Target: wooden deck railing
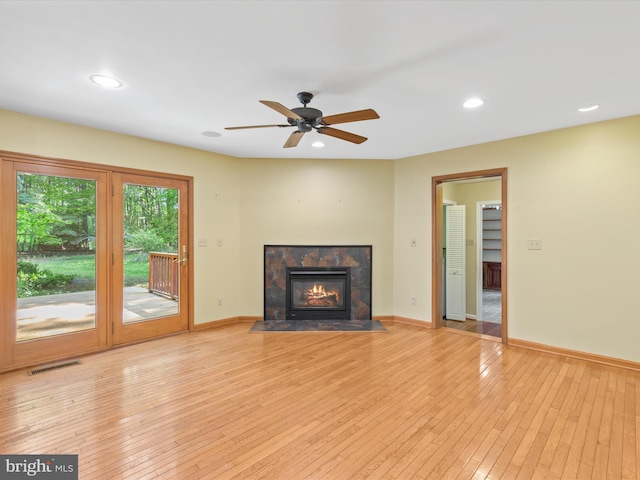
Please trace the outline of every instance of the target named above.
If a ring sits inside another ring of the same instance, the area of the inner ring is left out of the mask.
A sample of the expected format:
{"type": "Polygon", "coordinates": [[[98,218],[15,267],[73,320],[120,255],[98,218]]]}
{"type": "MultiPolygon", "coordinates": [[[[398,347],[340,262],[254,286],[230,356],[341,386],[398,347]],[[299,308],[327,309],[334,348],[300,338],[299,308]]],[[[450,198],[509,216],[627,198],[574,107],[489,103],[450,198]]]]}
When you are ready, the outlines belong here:
{"type": "Polygon", "coordinates": [[[173,299],[178,299],[179,293],[178,283],[179,273],[178,254],[158,252],[149,252],[149,292],[164,296],[173,299]]]}

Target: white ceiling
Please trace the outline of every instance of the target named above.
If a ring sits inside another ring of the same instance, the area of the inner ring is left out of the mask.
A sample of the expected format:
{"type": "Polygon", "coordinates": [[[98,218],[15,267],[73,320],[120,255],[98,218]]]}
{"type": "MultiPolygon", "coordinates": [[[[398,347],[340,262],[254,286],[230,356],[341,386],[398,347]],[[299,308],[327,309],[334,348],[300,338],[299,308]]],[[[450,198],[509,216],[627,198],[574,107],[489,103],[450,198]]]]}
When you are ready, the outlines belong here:
{"type": "Polygon", "coordinates": [[[640,1],[379,1],[217,1],[14,1],[0,0],[0,108],[240,157],[297,158],[399,158],[640,113],[638,46],[640,42],[640,1]],[[281,148],[292,129],[273,128],[225,131],[228,126],[284,123],[286,119],[257,100],[273,100],[293,109],[300,106],[295,94],[306,90],[316,95],[310,105],[328,115],[369,108],[376,109],[381,119],[335,126],[370,139],[360,146],[313,132],[306,134],[297,148],[281,148]],[[104,90],[88,81],[91,74],[109,74],[124,81],[123,88],[104,90]],[[487,103],[474,111],[462,108],[463,101],[472,96],[482,97],[487,103]],[[600,103],[600,109],[582,114],[577,108],[600,103]],[[310,144],[320,138],[327,145],[320,150],[310,144]],[[218,131],[220,138],[202,136],[203,131],[218,131]]]}

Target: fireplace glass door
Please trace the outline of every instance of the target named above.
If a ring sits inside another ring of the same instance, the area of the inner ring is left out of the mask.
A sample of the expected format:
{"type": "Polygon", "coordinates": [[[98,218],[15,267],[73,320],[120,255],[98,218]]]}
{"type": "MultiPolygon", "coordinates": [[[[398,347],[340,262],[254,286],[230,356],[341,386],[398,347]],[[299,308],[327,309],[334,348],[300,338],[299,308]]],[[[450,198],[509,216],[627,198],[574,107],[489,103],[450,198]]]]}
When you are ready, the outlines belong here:
{"type": "Polygon", "coordinates": [[[287,268],[287,320],[306,320],[337,319],[346,320],[350,319],[350,277],[348,268],[320,270],[316,268],[309,269],[303,268],[287,268]]]}

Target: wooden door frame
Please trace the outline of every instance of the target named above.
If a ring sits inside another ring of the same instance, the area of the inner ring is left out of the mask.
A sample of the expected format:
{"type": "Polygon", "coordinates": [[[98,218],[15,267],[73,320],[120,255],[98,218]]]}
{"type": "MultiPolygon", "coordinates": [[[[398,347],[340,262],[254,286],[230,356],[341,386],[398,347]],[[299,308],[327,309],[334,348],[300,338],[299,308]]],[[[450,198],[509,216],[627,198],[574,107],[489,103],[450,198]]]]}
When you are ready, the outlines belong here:
{"type": "Polygon", "coordinates": [[[25,365],[38,364],[63,358],[75,349],[77,354],[94,352],[108,348],[108,309],[95,309],[94,320],[94,327],[58,335],[45,336],[22,342],[16,341],[16,246],[16,192],[18,175],[22,172],[35,175],[67,177],[95,182],[96,191],[95,218],[96,222],[95,281],[95,306],[104,305],[108,307],[108,264],[110,256],[110,244],[108,236],[108,218],[109,180],[107,171],[75,165],[50,164],[41,162],[25,161],[0,154],[2,162],[3,194],[2,213],[3,221],[2,271],[3,285],[1,293],[3,300],[14,300],[3,302],[1,327],[2,337],[2,357],[0,361],[0,370],[18,368],[25,365]]]}
{"type": "Polygon", "coordinates": [[[432,196],[431,200],[432,206],[432,329],[438,329],[443,327],[442,313],[443,309],[443,301],[442,296],[443,292],[442,277],[443,267],[442,260],[443,210],[443,183],[458,180],[484,179],[490,177],[498,177],[501,181],[502,212],[503,216],[501,238],[502,242],[501,295],[502,308],[501,317],[501,338],[503,344],[508,344],[507,315],[507,291],[508,287],[507,280],[507,220],[508,216],[507,187],[507,167],[443,175],[432,177],[432,196]]]}
{"type": "MultiPolygon", "coordinates": [[[[158,174],[133,175],[129,173],[113,172],[112,177],[112,216],[114,220],[112,226],[112,247],[113,259],[112,270],[113,275],[111,287],[112,287],[111,344],[119,346],[191,330],[189,313],[189,309],[183,312],[179,311],[177,315],[151,318],[139,322],[125,323],[122,317],[123,297],[123,262],[124,258],[123,237],[123,214],[122,209],[124,184],[139,185],[179,190],[180,194],[178,220],[179,237],[178,253],[181,245],[187,246],[187,251],[185,257],[187,261],[184,267],[179,267],[180,288],[179,299],[181,310],[183,306],[184,291],[190,292],[188,277],[192,269],[192,235],[189,229],[189,210],[188,201],[182,201],[186,196],[181,195],[185,190],[188,195],[189,185],[184,180],[174,178],[170,175],[158,174]],[[179,323],[175,323],[177,319],[181,319],[179,323]]],[[[190,306],[191,302],[188,294],[186,300],[190,306]]]]}
{"type": "MultiPolygon", "coordinates": [[[[194,316],[194,191],[194,178],[191,176],[110,165],[41,156],[23,153],[0,150],[0,169],[5,165],[4,160],[48,167],[72,168],[106,173],[108,188],[112,188],[112,174],[116,172],[124,174],[145,175],[155,177],[160,176],[185,181],[188,189],[187,201],[188,213],[187,225],[188,235],[188,271],[187,275],[188,291],[188,331],[195,331],[194,316]]],[[[12,231],[9,215],[4,215],[4,210],[0,210],[0,232],[2,238],[3,246],[0,250],[0,287],[4,292],[8,286],[5,275],[15,275],[14,266],[10,266],[16,260],[8,256],[4,246],[8,240],[6,234],[12,231]]],[[[4,344],[0,341],[0,372],[13,370],[30,366],[30,363],[20,364],[14,363],[10,352],[4,348],[4,344]]],[[[113,315],[111,310],[112,282],[109,275],[107,283],[109,291],[108,295],[109,299],[104,307],[108,310],[107,333],[107,342],[104,348],[98,350],[114,348],[110,325],[113,315]]],[[[111,202],[107,202],[107,238],[111,238],[112,211],[111,202]]],[[[13,182],[10,176],[6,174],[0,174],[2,182],[2,188],[12,188],[13,182]]],[[[8,333],[5,325],[7,316],[3,315],[3,319],[0,323],[0,333],[4,339],[8,333]]],[[[68,355],[73,357],[91,352],[72,353],[68,355]]],[[[8,207],[2,204],[2,199],[0,194],[0,209],[4,209],[8,207]]],[[[67,357],[51,358],[51,361],[62,360],[67,357]]],[[[111,246],[107,254],[111,256],[111,246]]]]}

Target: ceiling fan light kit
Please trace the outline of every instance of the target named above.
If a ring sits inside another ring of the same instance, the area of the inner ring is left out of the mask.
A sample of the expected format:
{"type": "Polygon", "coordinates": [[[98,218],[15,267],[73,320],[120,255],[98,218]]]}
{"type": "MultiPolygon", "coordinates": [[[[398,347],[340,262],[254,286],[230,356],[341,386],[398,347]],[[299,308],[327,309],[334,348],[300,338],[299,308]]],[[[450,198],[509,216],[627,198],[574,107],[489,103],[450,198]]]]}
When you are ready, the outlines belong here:
{"type": "Polygon", "coordinates": [[[307,106],[313,98],[313,94],[306,92],[301,92],[296,95],[304,107],[289,109],[277,102],[265,100],[260,100],[261,103],[287,117],[288,124],[280,124],[226,127],[225,130],[278,127],[296,127],[296,131],[292,132],[282,148],[289,148],[297,146],[304,134],[315,130],[319,133],[357,144],[363,143],[368,138],[328,126],[330,125],[367,120],[379,119],[379,115],[372,109],[368,109],[344,113],[325,117],[321,111],[307,106]]]}

